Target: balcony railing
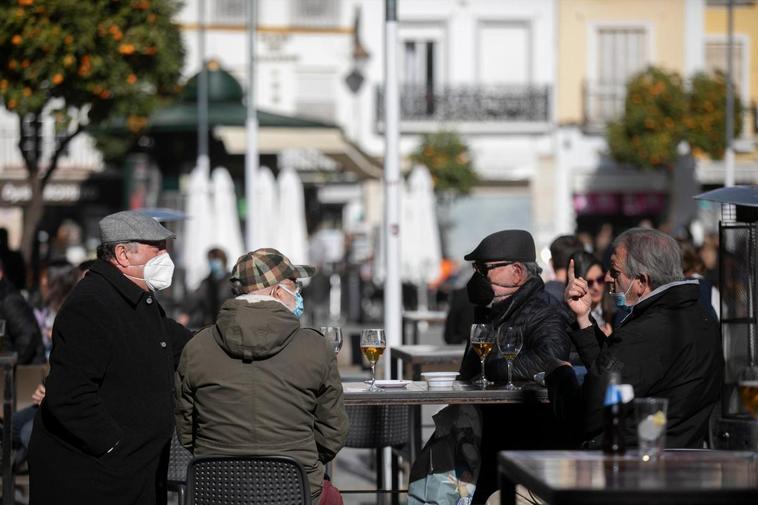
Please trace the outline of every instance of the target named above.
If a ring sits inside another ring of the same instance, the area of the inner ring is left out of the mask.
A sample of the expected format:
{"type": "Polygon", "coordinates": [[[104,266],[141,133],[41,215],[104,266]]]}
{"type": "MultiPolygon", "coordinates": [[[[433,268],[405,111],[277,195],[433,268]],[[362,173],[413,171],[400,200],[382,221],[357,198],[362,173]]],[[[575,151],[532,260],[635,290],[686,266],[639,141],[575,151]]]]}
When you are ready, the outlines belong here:
{"type": "Polygon", "coordinates": [[[587,128],[600,131],[604,129],[607,123],[620,118],[623,112],[626,93],[626,87],[624,83],[611,83],[595,82],[587,81],[584,86],[584,123],[587,128]]]}
{"type": "MultiPolygon", "coordinates": [[[[464,122],[478,122],[545,123],[550,120],[550,85],[529,86],[523,85],[479,86],[444,86],[437,88],[425,86],[403,85],[400,88],[400,122],[425,122],[429,121],[464,122]]],[[[384,115],[384,106],[383,89],[380,85],[377,89],[377,99],[376,103],[377,121],[382,123],[384,115]]]]}

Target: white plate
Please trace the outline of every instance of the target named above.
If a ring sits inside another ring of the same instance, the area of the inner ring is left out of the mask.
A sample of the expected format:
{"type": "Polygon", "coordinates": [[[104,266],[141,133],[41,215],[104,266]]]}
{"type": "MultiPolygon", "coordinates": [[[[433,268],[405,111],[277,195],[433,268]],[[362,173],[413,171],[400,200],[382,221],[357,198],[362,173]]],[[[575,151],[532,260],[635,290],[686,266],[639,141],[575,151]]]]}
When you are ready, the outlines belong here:
{"type": "Polygon", "coordinates": [[[382,388],[404,388],[412,382],[408,380],[375,380],[375,386],[382,388]]]}

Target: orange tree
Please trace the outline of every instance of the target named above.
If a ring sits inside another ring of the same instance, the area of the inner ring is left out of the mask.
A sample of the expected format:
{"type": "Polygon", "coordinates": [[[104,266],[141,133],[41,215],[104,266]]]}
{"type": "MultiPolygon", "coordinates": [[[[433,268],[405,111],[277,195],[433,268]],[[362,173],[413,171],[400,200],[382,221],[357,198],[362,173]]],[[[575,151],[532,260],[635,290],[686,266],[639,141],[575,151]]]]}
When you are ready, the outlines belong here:
{"type": "Polygon", "coordinates": [[[67,145],[89,125],[97,125],[112,116],[126,117],[130,129],[136,132],[144,126],[147,117],[161,98],[175,93],[183,62],[184,52],[178,27],[172,21],[180,4],[173,0],[6,0],[0,4],[0,103],[18,118],[20,137],[18,147],[22,155],[32,196],[24,214],[22,252],[29,261],[36,229],[44,211],[43,190],[58,166],[59,158],[67,145]],[[54,128],[52,142],[44,142],[43,119],[53,118],[54,128]]]}
{"type": "MultiPolygon", "coordinates": [[[[692,79],[691,88],[688,94],[689,109],[685,124],[687,131],[687,139],[695,155],[706,155],[714,160],[723,158],[726,145],[725,133],[726,117],[726,104],[727,82],[726,77],[721,71],[714,74],[697,73],[692,79]]],[[[742,127],[741,113],[742,107],[739,97],[735,92],[734,99],[734,133],[735,137],[739,135],[742,127]]]]}
{"type": "MultiPolygon", "coordinates": [[[[632,77],[628,83],[623,116],[619,120],[608,124],[607,139],[611,156],[617,161],[642,168],[671,168],[677,160],[679,142],[688,141],[694,154],[705,154],[712,158],[723,158],[725,143],[726,78],[718,72],[714,75],[699,73],[692,78],[689,90],[685,91],[682,81],[678,74],[654,67],[650,67],[644,71],[632,77]]],[[[735,135],[739,134],[741,126],[740,116],[741,106],[739,98],[735,96],[735,135]]]]}
{"type": "Polygon", "coordinates": [[[457,133],[449,131],[442,131],[424,135],[420,144],[415,152],[411,154],[411,161],[425,165],[429,170],[434,183],[435,190],[441,193],[466,194],[470,192],[471,188],[477,181],[477,177],[472,165],[472,162],[468,147],[457,133]]]}

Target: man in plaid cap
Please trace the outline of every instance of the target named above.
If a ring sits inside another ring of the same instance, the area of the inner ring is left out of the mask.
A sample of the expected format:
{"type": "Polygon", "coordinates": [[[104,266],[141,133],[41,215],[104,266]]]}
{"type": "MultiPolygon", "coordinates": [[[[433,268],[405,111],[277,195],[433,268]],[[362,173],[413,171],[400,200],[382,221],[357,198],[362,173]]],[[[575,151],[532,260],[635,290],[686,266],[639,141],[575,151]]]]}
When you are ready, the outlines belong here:
{"type": "Polygon", "coordinates": [[[199,332],[184,349],[176,375],[176,415],[177,431],[182,444],[196,455],[219,454],[233,455],[250,454],[290,456],[302,464],[307,471],[313,504],[342,504],[341,496],[324,477],[324,464],[332,459],[345,443],[348,427],[340,378],[334,352],[320,333],[312,329],[301,328],[299,319],[304,309],[299,279],[310,277],[316,270],[310,266],[293,264],[278,250],[267,248],[247,253],[239,258],[233,269],[231,281],[236,298],[226,301],[222,306],[215,324],[199,332]]]}

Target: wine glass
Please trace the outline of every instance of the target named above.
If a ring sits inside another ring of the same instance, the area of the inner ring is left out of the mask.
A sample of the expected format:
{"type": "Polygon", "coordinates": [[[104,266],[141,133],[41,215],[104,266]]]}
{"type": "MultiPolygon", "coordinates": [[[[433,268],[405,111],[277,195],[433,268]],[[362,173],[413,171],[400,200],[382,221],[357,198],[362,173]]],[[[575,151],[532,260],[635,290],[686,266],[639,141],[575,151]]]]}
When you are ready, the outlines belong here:
{"type": "Polygon", "coordinates": [[[507,366],[508,382],[505,387],[506,390],[520,390],[521,388],[513,384],[512,379],[512,371],[513,361],[515,360],[523,345],[523,329],[519,327],[510,326],[508,327],[501,327],[498,333],[497,344],[499,350],[507,362],[507,366]]]}
{"type": "Polygon", "coordinates": [[[481,377],[477,380],[473,383],[483,387],[493,383],[485,378],[485,359],[495,346],[493,328],[491,324],[481,323],[471,325],[470,334],[470,345],[479,357],[481,366],[481,377]]]}
{"type": "Polygon", "coordinates": [[[361,333],[360,344],[361,350],[363,354],[369,362],[371,366],[371,383],[368,391],[381,391],[375,384],[375,366],[378,360],[385,350],[386,343],[383,329],[364,329],[361,333]]]}
{"type": "Polygon", "coordinates": [[[335,354],[339,353],[342,346],[343,342],[342,332],[340,327],[330,326],[324,326],[320,328],[321,332],[329,343],[333,349],[335,354]]]}

